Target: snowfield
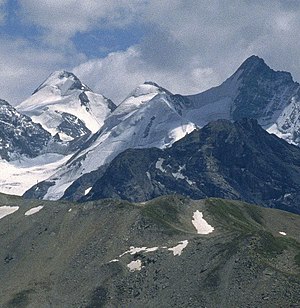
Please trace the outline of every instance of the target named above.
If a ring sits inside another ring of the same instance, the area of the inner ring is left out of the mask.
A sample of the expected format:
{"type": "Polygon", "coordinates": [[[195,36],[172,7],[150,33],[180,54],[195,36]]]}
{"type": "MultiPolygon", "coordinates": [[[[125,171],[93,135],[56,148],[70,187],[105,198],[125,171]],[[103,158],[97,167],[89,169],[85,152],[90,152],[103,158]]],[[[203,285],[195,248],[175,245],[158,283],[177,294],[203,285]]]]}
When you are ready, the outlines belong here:
{"type": "Polygon", "coordinates": [[[2,219],[2,218],[11,214],[17,211],[20,208],[17,206],[0,206],[0,219],[2,219]]]}
{"type": "Polygon", "coordinates": [[[34,185],[48,178],[52,175],[62,166],[67,162],[71,155],[65,156],[64,155],[49,153],[51,154],[44,154],[33,159],[25,158],[16,161],[12,161],[8,162],[4,160],[0,160],[0,192],[13,195],[22,195],[30,188],[34,185]]]}

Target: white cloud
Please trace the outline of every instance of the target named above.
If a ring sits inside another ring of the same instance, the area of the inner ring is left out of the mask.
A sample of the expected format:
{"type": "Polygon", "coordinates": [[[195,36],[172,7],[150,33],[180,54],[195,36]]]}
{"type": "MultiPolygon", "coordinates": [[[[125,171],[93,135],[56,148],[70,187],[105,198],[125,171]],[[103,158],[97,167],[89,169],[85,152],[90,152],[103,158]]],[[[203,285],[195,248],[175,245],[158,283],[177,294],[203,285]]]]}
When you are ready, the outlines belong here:
{"type": "Polygon", "coordinates": [[[117,27],[122,27],[133,21],[135,13],[143,2],[136,0],[112,0],[108,1],[104,0],[86,0],[82,1],[72,0],[50,0],[46,1],[26,0],[20,1],[23,17],[26,21],[44,29],[44,37],[45,41],[55,46],[68,44],[70,39],[78,32],[85,32],[96,28],[117,27]]]}
{"type": "Polygon", "coordinates": [[[77,76],[83,80],[96,91],[100,92],[118,103],[128,95],[133,89],[133,87],[137,86],[145,81],[153,81],[175,93],[179,92],[183,94],[195,93],[207,89],[209,86],[218,84],[219,78],[211,68],[204,68],[197,66],[197,62],[192,62],[176,73],[165,68],[159,68],[148,63],[143,60],[139,47],[135,46],[130,48],[126,51],[110,53],[106,58],[93,60],[88,61],[79,65],[72,70],[77,76]]]}
{"type": "Polygon", "coordinates": [[[27,41],[19,39],[0,39],[0,82],[1,94],[0,98],[7,100],[14,105],[30,95],[35,89],[53,70],[62,68],[67,64],[66,55],[52,50],[48,50],[40,49],[34,46],[30,45],[27,41]]]}
{"type": "Polygon", "coordinates": [[[300,80],[300,59],[298,55],[300,48],[300,2],[292,0],[224,0],[153,0],[149,1],[135,0],[84,0],[80,1],[72,0],[61,1],[57,0],[40,1],[32,0],[23,0],[19,3],[23,20],[42,29],[43,40],[38,47],[22,42],[7,43],[2,39],[0,50],[0,61],[5,69],[0,72],[2,92],[9,98],[20,98],[31,91],[55,69],[73,67],[76,74],[86,83],[96,90],[113,99],[119,101],[131,91],[133,87],[147,80],[152,80],[174,92],[185,94],[195,93],[217,84],[222,81],[235,71],[242,61],[252,54],[256,54],[264,58],[269,65],[275,69],[291,71],[296,80],[300,80]],[[78,53],[72,43],[76,33],[87,33],[93,30],[122,28],[125,32],[133,23],[140,24],[148,30],[136,45],[124,50],[112,53],[101,59],[87,59],[78,53]]]}
{"type": "Polygon", "coordinates": [[[130,48],[126,51],[109,54],[107,58],[89,61],[73,69],[77,74],[92,85],[97,90],[118,101],[122,99],[136,85],[146,80],[152,80],[173,91],[185,94],[198,92],[215,85],[226,79],[249,55],[256,54],[262,57],[275,69],[287,70],[291,71],[296,79],[300,79],[300,64],[298,54],[300,47],[299,19],[300,5],[293,1],[242,1],[235,0],[229,1],[214,0],[210,1],[164,1],[152,0],[140,13],[140,17],[147,24],[151,25],[151,29],[137,46],[130,48]]]}
{"type": "Polygon", "coordinates": [[[296,78],[300,79],[299,58],[297,54],[300,47],[300,34],[298,30],[300,26],[300,5],[293,1],[247,1],[233,0],[229,1],[213,0],[208,2],[203,0],[191,1],[178,0],[168,1],[152,0],[140,8],[139,21],[149,26],[149,31],[144,37],[139,44],[125,51],[109,54],[107,58],[93,60],[82,64],[74,69],[76,73],[97,90],[118,101],[131,91],[133,86],[150,79],[175,92],[186,93],[195,93],[215,85],[224,80],[250,55],[256,54],[264,58],[274,69],[290,70],[296,78]]]}

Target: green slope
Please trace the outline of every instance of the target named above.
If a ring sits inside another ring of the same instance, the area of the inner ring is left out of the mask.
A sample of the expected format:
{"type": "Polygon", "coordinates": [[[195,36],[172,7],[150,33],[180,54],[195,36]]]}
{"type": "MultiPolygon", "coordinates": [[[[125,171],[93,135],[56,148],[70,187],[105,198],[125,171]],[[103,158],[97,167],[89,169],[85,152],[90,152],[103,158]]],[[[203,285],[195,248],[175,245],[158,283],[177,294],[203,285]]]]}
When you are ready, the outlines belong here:
{"type": "Polygon", "coordinates": [[[277,210],[267,209],[236,201],[213,199],[194,201],[177,195],[161,197],[145,203],[135,204],[122,201],[104,200],[80,204],[64,202],[49,202],[24,200],[20,198],[0,195],[0,207],[4,205],[20,205],[19,211],[0,219],[0,307],[182,307],[296,307],[300,305],[300,216],[277,210]],[[198,234],[192,222],[193,215],[197,210],[203,213],[204,218],[215,230],[208,235],[198,234]],[[134,254],[127,253],[120,257],[130,246],[153,248],[151,252],[143,250],[134,254]],[[174,255],[170,249],[187,240],[188,244],[179,255],[174,255]],[[40,205],[45,206],[39,212],[30,216],[24,216],[25,212],[31,208],[40,205]],[[133,262],[140,262],[141,270],[131,271],[127,265],[133,262]],[[109,262],[117,258],[119,262],[109,262]],[[284,231],[286,235],[279,234],[284,231]]]}

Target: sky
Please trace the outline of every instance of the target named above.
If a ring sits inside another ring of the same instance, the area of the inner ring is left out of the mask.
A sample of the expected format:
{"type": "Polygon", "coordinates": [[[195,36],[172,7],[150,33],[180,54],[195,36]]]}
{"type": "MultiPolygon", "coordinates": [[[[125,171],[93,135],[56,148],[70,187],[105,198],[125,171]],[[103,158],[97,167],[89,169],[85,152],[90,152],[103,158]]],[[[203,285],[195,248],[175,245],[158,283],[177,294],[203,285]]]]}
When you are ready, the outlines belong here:
{"type": "Polygon", "coordinates": [[[197,93],[219,84],[232,74],[246,58],[254,54],[263,58],[269,66],[276,70],[290,71],[296,81],[300,81],[300,1],[296,0],[156,0],[43,0],[0,0],[0,98],[16,105],[28,97],[53,71],[62,69],[73,72],[86,84],[96,92],[104,95],[118,104],[137,86],[145,81],[153,81],[174,93],[189,94],[197,93]]]}

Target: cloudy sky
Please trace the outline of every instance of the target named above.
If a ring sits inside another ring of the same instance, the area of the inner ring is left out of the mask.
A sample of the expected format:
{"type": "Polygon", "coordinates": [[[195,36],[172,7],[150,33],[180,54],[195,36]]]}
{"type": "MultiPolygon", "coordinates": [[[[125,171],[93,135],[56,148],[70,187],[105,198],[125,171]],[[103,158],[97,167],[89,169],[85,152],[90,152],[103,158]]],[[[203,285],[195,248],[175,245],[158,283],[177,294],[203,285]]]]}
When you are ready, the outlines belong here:
{"type": "Polygon", "coordinates": [[[95,91],[103,94],[119,103],[135,86],[149,80],[154,81],[175,93],[188,94],[197,93],[218,84],[234,72],[237,68],[248,56],[255,54],[263,58],[273,69],[290,71],[295,79],[300,81],[300,1],[296,0],[157,0],[43,0],[0,0],[0,74],[1,98],[15,105],[30,95],[37,86],[53,71],[63,69],[72,71],[85,83],[95,91]]]}

